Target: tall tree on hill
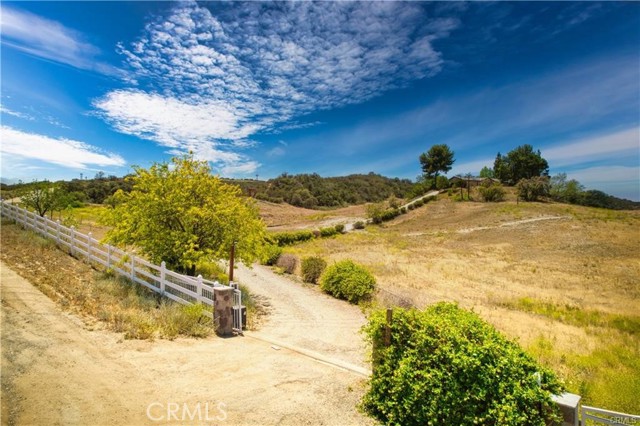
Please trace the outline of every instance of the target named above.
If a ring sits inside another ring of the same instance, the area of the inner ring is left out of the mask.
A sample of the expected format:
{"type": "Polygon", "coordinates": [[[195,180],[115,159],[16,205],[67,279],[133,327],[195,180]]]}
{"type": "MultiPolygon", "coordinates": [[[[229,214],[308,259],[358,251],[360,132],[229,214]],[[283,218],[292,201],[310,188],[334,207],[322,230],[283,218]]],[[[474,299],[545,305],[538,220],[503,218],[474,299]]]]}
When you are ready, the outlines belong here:
{"type": "Polygon", "coordinates": [[[498,153],[494,163],[494,171],[495,177],[506,183],[513,185],[524,179],[530,179],[534,177],[548,176],[549,168],[547,161],[541,155],[539,150],[535,151],[531,145],[525,144],[514,149],[505,156],[498,153]]]}
{"type": "Polygon", "coordinates": [[[421,154],[419,158],[425,178],[428,179],[433,179],[434,185],[440,171],[445,174],[451,170],[452,166],[455,161],[454,156],[454,152],[445,144],[438,144],[431,147],[428,152],[421,154]]]}

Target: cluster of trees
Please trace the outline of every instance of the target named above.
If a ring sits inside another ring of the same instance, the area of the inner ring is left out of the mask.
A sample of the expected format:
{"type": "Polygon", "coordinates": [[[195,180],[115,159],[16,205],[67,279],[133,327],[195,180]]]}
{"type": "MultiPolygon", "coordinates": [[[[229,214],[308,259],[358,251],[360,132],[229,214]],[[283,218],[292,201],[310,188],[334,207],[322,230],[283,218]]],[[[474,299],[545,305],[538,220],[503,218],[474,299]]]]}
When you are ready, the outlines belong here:
{"type": "Polygon", "coordinates": [[[245,192],[255,191],[256,198],[272,202],[280,203],[285,202],[295,206],[308,208],[329,207],[337,207],[349,205],[383,201],[392,196],[403,198],[411,189],[413,184],[409,179],[388,178],[374,173],[364,174],[357,174],[341,177],[332,177],[324,178],[316,174],[306,174],[290,175],[285,173],[276,178],[261,184],[246,182],[240,183],[245,192]]]}

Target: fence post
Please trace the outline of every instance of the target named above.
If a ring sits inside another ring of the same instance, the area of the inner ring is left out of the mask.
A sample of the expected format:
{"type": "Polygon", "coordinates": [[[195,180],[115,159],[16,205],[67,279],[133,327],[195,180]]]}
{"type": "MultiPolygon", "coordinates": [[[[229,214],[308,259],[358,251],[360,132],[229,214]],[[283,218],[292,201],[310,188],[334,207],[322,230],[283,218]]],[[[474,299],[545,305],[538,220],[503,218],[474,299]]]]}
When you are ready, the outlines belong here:
{"type": "Polygon", "coordinates": [[[203,298],[202,296],[202,292],[203,278],[201,274],[197,276],[197,288],[198,302],[201,302],[203,298]]]}
{"type": "Polygon", "coordinates": [[[131,256],[130,263],[130,267],[131,269],[130,274],[130,278],[132,282],[135,282],[135,255],[132,254],[131,256]]]}
{"type": "Polygon", "coordinates": [[[111,265],[111,259],[112,247],[109,243],[107,246],[107,269],[110,269],[111,265]]]}
{"type": "Polygon", "coordinates": [[[73,255],[75,255],[75,227],[73,226],[70,227],[71,235],[71,245],[70,247],[72,256],[73,255]]]}
{"type": "Polygon", "coordinates": [[[56,240],[59,245],[60,242],[60,228],[61,224],[59,218],[56,222],[56,240]]]}
{"type": "Polygon", "coordinates": [[[87,255],[89,262],[90,263],[92,259],[92,234],[93,233],[89,232],[87,237],[87,255]]]}
{"type": "Polygon", "coordinates": [[[164,296],[165,290],[165,282],[166,272],[165,274],[166,269],[166,265],[165,261],[162,261],[160,267],[161,265],[160,274],[160,291],[164,296]]]}
{"type": "Polygon", "coordinates": [[[393,310],[389,308],[386,312],[386,321],[384,333],[384,343],[385,347],[386,347],[390,346],[391,342],[391,326],[393,314],[393,310]]]}

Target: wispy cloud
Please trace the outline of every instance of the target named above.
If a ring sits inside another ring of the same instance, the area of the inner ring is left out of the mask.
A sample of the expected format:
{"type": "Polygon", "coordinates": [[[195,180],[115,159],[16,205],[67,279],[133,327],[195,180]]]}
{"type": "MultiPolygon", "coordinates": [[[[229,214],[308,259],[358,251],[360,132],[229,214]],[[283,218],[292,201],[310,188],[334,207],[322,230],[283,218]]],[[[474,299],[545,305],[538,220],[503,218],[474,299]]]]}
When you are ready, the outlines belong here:
{"type": "Polygon", "coordinates": [[[34,117],[28,114],[20,112],[14,111],[5,107],[2,105],[0,105],[0,111],[1,113],[20,118],[25,120],[34,121],[35,119],[34,117]]]}
{"type": "Polygon", "coordinates": [[[85,169],[90,165],[101,166],[125,166],[124,158],[116,154],[105,152],[98,148],[83,142],[61,138],[57,139],[38,134],[24,132],[7,126],[1,126],[0,133],[2,141],[0,152],[13,158],[17,157],[26,160],[36,160],[54,164],[68,168],[85,169]]]}
{"type": "Polygon", "coordinates": [[[117,130],[148,138],[161,144],[183,150],[196,148],[198,155],[207,150],[216,155],[207,159],[225,164],[230,160],[235,170],[251,168],[239,166],[248,159],[231,152],[224,141],[247,137],[259,131],[277,131],[278,125],[290,128],[302,128],[319,124],[290,122],[292,118],[314,111],[363,102],[391,89],[405,86],[414,80],[436,75],[442,68],[444,61],[433,42],[448,36],[460,23],[454,18],[428,17],[424,6],[417,3],[376,2],[312,2],[216,4],[215,15],[206,7],[190,2],[178,4],[167,17],[159,17],[147,26],[141,38],[130,46],[121,46],[121,51],[133,71],[131,82],[138,88],[110,93],[95,105],[117,130]],[[187,125],[177,126],[175,120],[164,121],[147,111],[148,102],[139,102],[145,97],[157,106],[174,111],[179,102],[181,111],[190,111],[189,124],[200,130],[195,132],[187,125]]]}
{"type": "Polygon", "coordinates": [[[120,72],[114,66],[95,60],[100,53],[98,48],[87,41],[81,33],[66,27],[58,22],[40,17],[31,13],[3,5],[0,15],[1,37],[2,45],[13,48],[34,56],[73,66],[85,70],[90,70],[109,75],[116,75],[120,72]]]}
{"type": "Polygon", "coordinates": [[[636,127],[611,133],[555,145],[551,148],[542,151],[543,158],[545,158],[556,167],[579,164],[590,162],[607,160],[613,158],[621,158],[640,155],[640,128],[636,127]]]}

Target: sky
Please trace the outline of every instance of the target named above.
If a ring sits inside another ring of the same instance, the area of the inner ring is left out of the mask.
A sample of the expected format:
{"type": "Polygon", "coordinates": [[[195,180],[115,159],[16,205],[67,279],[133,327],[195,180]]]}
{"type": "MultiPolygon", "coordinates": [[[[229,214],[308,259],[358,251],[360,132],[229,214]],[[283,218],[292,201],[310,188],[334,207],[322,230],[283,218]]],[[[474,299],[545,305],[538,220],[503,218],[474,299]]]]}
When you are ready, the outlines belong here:
{"type": "Polygon", "coordinates": [[[0,117],[1,176],[3,180],[51,180],[92,177],[99,172],[117,176],[190,152],[197,158],[209,161],[214,172],[225,177],[269,179],[284,173],[317,173],[326,177],[373,172],[392,177],[415,179],[421,174],[418,156],[435,144],[447,144],[455,153],[455,162],[448,176],[479,172],[483,166],[492,167],[497,152],[505,154],[520,145],[531,144],[549,162],[551,175],[563,173],[587,187],[632,200],[640,201],[640,2],[270,2],[1,2],[0,117]]]}

